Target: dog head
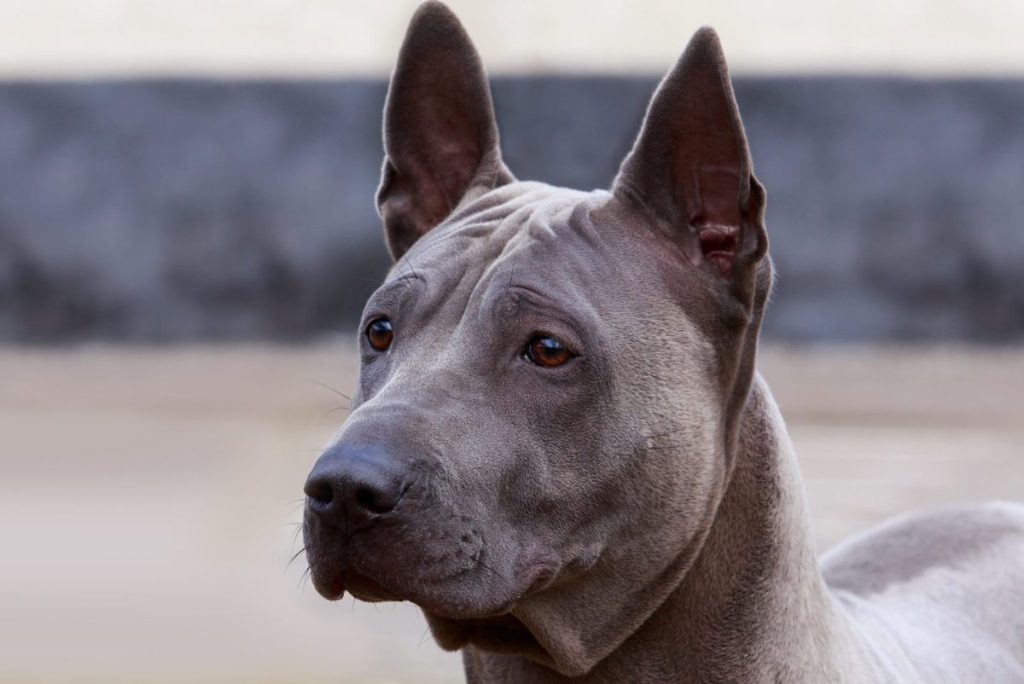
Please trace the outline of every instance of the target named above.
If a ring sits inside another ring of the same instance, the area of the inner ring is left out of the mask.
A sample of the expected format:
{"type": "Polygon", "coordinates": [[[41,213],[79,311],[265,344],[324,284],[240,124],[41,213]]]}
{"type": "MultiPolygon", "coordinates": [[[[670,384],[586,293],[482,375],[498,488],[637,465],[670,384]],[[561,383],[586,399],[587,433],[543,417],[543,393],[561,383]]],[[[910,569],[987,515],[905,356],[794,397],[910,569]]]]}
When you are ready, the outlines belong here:
{"type": "Polygon", "coordinates": [[[764,191],[753,175],[747,145],[717,37],[711,29],[700,29],[654,96],[637,140],[610,191],[581,192],[516,180],[502,161],[488,84],[477,54],[457,19],[440,3],[426,3],[413,18],[392,79],[385,112],[385,163],[377,200],[394,266],[366,305],[359,336],[361,367],[351,417],[317,462],[306,484],[305,538],[314,585],[326,598],[337,599],[347,590],[363,600],[411,600],[424,609],[438,643],[450,649],[467,645],[524,655],[567,674],[585,673],[639,626],[678,584],[700,548],[728,480],[737,417],[751,383],[757,329],[771,278],[763,219],[764,191]]]}

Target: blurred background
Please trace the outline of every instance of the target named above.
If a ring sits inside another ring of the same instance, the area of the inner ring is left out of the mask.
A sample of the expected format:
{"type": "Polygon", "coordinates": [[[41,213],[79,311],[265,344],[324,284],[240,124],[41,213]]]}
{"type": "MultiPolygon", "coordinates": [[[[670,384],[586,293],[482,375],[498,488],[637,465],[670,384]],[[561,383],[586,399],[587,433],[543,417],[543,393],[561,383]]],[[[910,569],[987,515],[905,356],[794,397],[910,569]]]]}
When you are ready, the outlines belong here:
{"type": "MultiPolygon", "coordinates": [[[[386,81],[415,1],[285,0],[0,0],[0,544],[0,682],[461,682],[459,656],[440,652],[411,606],[326,603],[304,580],[295,524],[301,519],[301,484],[320,447],[339,426],[356,369],[352,334],[365,297],[381,279],[388,263],[373,202],[381,161],[380,121],[386,81]]],[[[1024,499],[1024,11],[1019,0],[866,0],[861,3],[583,0],[452,1],[490,70],[506,162],[519,177],[583,188],[607,187],[631,142],[653,88],[699,25],[712,24],[722,35],[759,177],[769,191],[768,226],[779,279],[765,325],[761,367],[787,416],[806,480],[819,548],[907,508],[989,498],[1024,499]]]]}

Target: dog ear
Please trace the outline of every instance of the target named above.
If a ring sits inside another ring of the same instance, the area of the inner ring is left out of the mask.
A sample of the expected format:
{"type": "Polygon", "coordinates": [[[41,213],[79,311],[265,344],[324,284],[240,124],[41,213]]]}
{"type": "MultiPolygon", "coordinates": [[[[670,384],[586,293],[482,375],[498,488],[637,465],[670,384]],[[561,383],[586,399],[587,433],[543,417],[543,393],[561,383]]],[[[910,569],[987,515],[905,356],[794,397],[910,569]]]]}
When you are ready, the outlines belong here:
{"type": "Polygon", "coordinates": [[[501,161],[496,123],[487,79],[477,52],[456,16],[441,2],[426,2],[417,9],[410,23],[389,88],[384,112],[384,137],[385,159],[376,201],[392,257],[397,260],[414,242],[442,221],[462,200],[515,179],[501,161]]]}
{"type": "Polygon", "coordinates": [[[743,300],[752,294],[751,273],[768,249],[763,219],[765,192],[753,175],[749,151],[719,39],[713,29],[705,26],[694,35],[675,67],[661,83],[650,104],[638,139],[623,163],[612,192],[640,207],[668,230],[690,261],[744,289],[743,300]]]}

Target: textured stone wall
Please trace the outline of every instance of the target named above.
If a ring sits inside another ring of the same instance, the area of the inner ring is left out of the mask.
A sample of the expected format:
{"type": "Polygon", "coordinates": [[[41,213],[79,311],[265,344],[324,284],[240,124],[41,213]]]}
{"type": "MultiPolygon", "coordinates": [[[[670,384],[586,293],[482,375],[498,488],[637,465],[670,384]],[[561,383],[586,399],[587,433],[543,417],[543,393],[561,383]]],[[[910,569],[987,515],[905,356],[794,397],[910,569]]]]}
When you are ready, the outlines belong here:
{"type": "MultiPolygon", "coordinates": [[[[28,82],[0,84],[0,341],[256,339],[298,339],[351,328],[365,297],[382,276],[387,262],[372,201],[381,160],[380,115],[385,89],[384,81],[154,81],[94,82],[28,82]]],[[[752,146],[757,172],[769,191],[768,226],[779,277],[765,332],[776,339],[833,341],[926,340],[1014,341],[1024,335],[1024,80],[917,80],[835,77],[773,78],[737,78],[736,89],[752,146]]],[[[656,79],[647,77],[534,77],[495,78],[494,89],[507,163],[519,177],[587,188],[606,187],[630,144],[656,79]]]]}

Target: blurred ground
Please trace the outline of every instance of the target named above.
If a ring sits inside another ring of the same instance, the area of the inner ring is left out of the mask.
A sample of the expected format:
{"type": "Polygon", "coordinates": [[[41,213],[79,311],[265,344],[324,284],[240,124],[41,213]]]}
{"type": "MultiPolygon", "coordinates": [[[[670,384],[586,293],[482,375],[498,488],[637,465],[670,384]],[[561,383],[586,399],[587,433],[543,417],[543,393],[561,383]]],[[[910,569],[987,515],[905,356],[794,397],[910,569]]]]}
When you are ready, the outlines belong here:
{"type": "MultiPolygon", "coordinates": [[[[299,348],[248,346],[0,351],[0,538],[6,540],[0,580],[0,681],[65,683],[253,682],[461,682],[459,658],[438,651],[412,607],[323,602],[300,578],[304,560],[287,561],[300,544],[293,537],[301,512],[301,483],[318,450],[342,420],[345,401],[318,382],[349,391],[355,366],[350,340],[299,348]]],[[[996,497],[1024,499],[1024,350],[993,351],[845,348],[769,349],[760,364],[787,418],[802,466],[820,548],[905,508],[996,497]]]]}

